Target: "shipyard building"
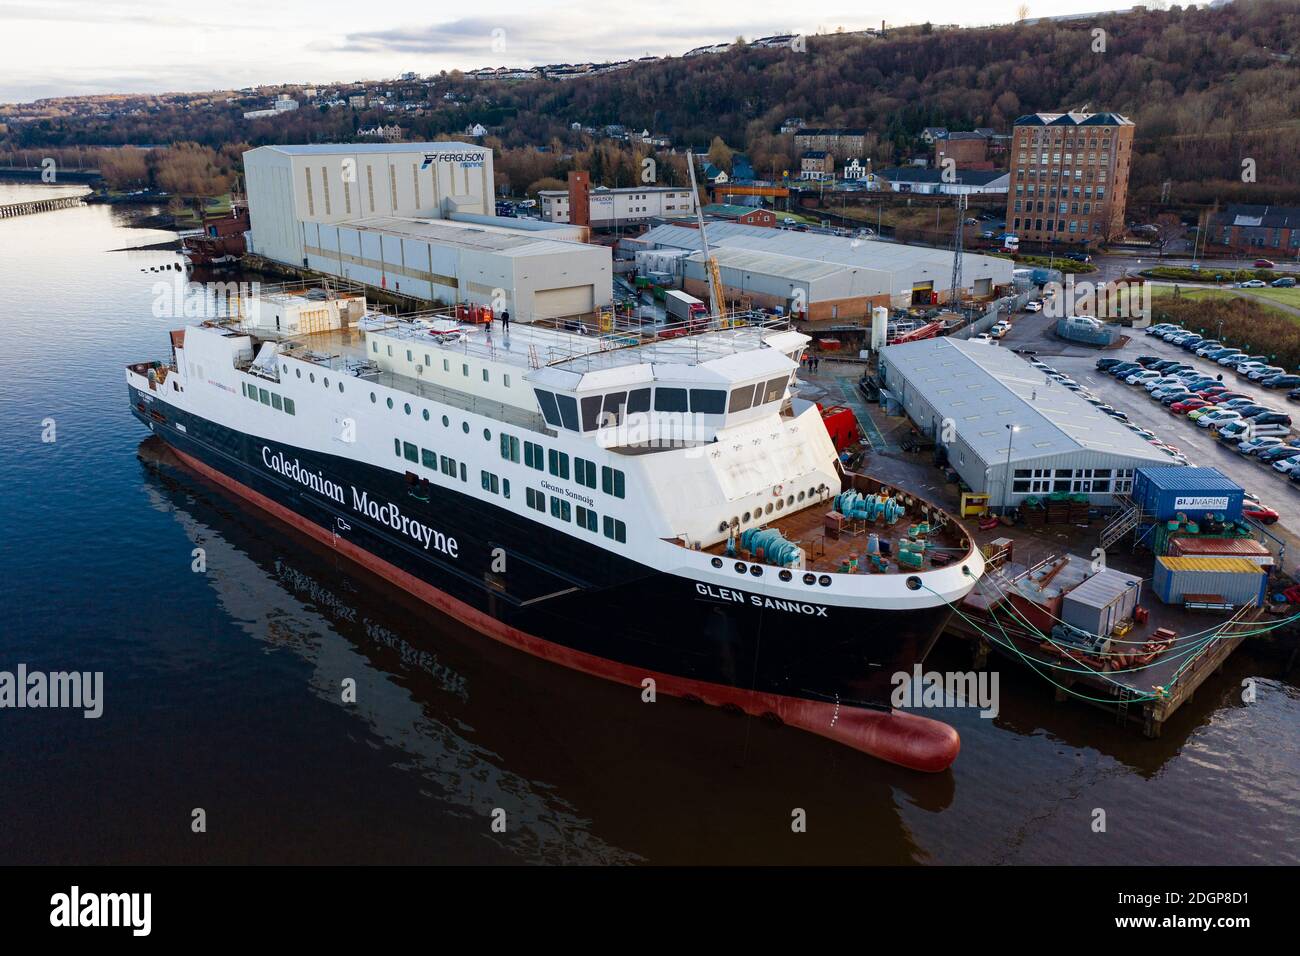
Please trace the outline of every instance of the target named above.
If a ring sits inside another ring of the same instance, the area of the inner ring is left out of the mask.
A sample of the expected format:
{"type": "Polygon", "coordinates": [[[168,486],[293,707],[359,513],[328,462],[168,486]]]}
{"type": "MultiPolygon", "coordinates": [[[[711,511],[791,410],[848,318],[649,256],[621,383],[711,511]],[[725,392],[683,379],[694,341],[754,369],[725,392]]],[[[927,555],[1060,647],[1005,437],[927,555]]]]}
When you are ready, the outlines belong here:
{"type": "Polygon", "coordinates": [[[882,401],[902,409],[920,431],[945,448],[949,465],[975,493],[989,495],[992,509],[1015,508],[1028,496],[1041,497],[1060,492],[1086,495],[1091,506],[1115,507],[1116,497],[1131,495],[1137,469],[1171,465],[1170,457],[1115,420],[1098,411],[1081,396],[1052,381],[1014,353],[992,344],[943,337],[884,348],[880,355],[882,401]]]}
{"type": "MultiPolygon", "coordinates": [[[[710,249],[718,262],[727,297],[750,301],[754,306],[802,311],[809,320],[858,319],[869,316],[873,307],[900,308],[918,304],[928,305],[948,301],[951,293],[952,253],[944,250],[873,240],[768,228],[726,222],[707,226],[710,249]]],[[[621,248],[640,254],[682,252],[677,275],[687,293],[707,297],[707,275],[699,230],[692,227],[667,224],[655,227],[642,236],[622,241],[621,248]]],[[[963,294],[968,299],[990,298],[1000,288],[1012,285],[1013,262],[1004,258],[967,254],[963,256],[963,294]]]]}
{"type": "Polygon", "coordinates": [[[320,144],[259,147],[244,154],[250,216],[249,251],[278,263],[345,278],[396,293],[443,304],[493,305],[509,310],[513,321],[525,322],[588,313],[612,303],[612,258],[609,249],[585,243],[585,228],[496,217],[491,149],[479,145],[443,143],[320,144]]]}

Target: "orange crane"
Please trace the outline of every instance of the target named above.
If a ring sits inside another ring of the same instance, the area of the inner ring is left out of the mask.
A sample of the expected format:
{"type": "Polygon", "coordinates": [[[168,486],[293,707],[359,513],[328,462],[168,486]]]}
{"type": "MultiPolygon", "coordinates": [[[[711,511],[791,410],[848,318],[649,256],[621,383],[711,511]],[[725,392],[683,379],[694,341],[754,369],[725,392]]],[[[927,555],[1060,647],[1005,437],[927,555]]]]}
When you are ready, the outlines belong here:
{"type": "Polygon", "coordinates": [[[688,149],[688,167],[698,226],[701,237],[702,249],[710,287],[710,312],[721,319],[726,307],[719,266],[709,247],[704,219],[700,202],[694,167],[694,157],[688,149]]]}

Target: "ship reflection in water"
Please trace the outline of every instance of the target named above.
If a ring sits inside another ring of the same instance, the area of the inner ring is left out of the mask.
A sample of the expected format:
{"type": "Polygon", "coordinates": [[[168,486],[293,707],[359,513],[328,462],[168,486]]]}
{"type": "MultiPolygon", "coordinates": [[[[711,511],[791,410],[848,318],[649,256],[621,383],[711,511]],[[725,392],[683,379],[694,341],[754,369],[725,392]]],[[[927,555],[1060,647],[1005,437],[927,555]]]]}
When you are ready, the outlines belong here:
{"type": "MultiPolygon", "coordinates": [[[[914,774],[804,733],[669,698],[643,703],[640,689],[609,684],[528,657],[483,638],[297,532],[255,511],[183,467],[158,439],[150,437],[139,445],[150,505],[175,517],[194,546],[205,550],[206,578],[232,622],[272,652],[292,651],[311,666],[305,693],[335,707],[350,723],[333,731],[365,738],[401,776],[383,781],[420,793],[425,811],[404,824],[427,831],[456,832],[463,855],[442,862],[478,862],[469,834],[520,863],[763,862],[903,862],[922,858],[895,810],[892,788],[901,787],[913,807],[940,811],[952,800],[953,777],[914,774]],[[796,834],[790,824],[796,808],[814,815],[818,825],[796,834]],[[343,700],[348,679],[355,681],[355,703],[343,700]],[[504,810],[505,832],[493,832],[492,821],[504,810]]],[[[384,793],[375,791],[374,812],[384,814],[384,793]]]]}

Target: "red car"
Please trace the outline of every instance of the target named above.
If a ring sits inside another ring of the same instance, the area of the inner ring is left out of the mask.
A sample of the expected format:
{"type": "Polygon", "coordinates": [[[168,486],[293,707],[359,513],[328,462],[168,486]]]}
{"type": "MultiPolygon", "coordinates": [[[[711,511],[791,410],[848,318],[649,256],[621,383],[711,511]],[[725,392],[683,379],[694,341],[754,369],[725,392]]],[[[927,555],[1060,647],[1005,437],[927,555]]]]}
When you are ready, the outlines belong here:
{"type": "Polygon", "coordinates": [[[1212,404],[1218,404],[1235,399],[1249,397],[1244,394],[1230,391],[1226,391],[1210,395],[1205,400],[1212,404]]]}
{"type": "Polygon", "coordinates": [[[1197,392],[1200,397],[1206,398],[1228,390],[1228,387],[1223,385],[1213,385],[1197,392]]]}
{"type": "Polygon", "coordinates": [[[1275,263],[1271,260],[1264,258],[1256,259],[1254,265],[1256,268],[1267,269],[1271,269],[1275,268],[1275,263]]]}
{"type": "Polygon", "coordinates": [[[1262,524],[1273,524],[1279,520],[1279,512],[1257,501],[1246,500],[1243,505],[1243,514],[1247,517],[1262,524]]]}
{"type": "Polygon", "coordinates": [[[1213,403],[1201,398],[1191,398],[1176,402],[1170,405],[1170,411],[1176,414],[1185,414],[1196,409],[1209,406],[1213,403]]]}

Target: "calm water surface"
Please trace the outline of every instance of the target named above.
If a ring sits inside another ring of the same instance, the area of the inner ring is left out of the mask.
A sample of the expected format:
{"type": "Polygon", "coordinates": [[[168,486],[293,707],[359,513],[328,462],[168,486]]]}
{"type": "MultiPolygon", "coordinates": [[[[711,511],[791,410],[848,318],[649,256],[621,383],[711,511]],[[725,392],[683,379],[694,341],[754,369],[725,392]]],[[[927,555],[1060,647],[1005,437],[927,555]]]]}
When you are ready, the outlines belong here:
{"type": "MultiPolygon", "coordinates": [[[[97,206],[0,221],[0,444],[1,449],[0,669],[104,671],[105,714],[95,721],[67,711],[0,710],[0,862],[911,863],[1300,863],[1300,690],[1268,653],[1241,652],[1153,742],[1078,704],[1056,705],[1037,677],[1002,667],[1002,715],[990,721],[956,709],[939,715],[961,730],[964,750],[950,774],[919,777],[803,733],[668,699],[642,705],[638,693],[543,664],[473,635],[178,467],[128,412],[122,365],[167,355],[169,320],[152,317],[153,287],[177,259],[166,251],[114,251],[165,241],[171,234],[127,228],[138,210],[97,206]],[[1259,702],[1243,706],[1237,689],[1245,676],[1259,679],[1259,702]],[[357,680],[358,704],[341,704],[337,688],[347,676],[357,680]],[[507,813],[508,832],[493,834],[489,818],[498,807],[507,813]],[[790,832],[792,809],[807,811],[808,833],[790,832]],[[208,833],[190,832],[191,811],[206,810],[208,833]],[[1107,833],[1091,832],[1093,809],[1107,811],[1107,833]],[[190,570],[195,547],[206,549],[207,573],[190,570]],[[44,419],[54,419],[57,441],[41,442],[44,419]]],[[[967,667],[963,647],[941,641],[934,665],[967,667]]],[[[39,193],[41,187],[0,185],[0,203],[39,193]]]]}

